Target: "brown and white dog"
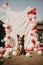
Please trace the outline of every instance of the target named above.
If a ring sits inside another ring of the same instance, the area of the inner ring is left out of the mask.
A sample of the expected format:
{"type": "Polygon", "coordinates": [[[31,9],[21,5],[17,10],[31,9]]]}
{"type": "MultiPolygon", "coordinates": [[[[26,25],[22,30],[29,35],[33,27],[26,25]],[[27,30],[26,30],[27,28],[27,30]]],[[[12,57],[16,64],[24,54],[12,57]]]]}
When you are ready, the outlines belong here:
{"type": "Polygon", "coordinates": [[[25,35],[21,36],[17,34],[17,42],[18,40],[17,47],[17,55],[23,55],[21,54],[25,55],[24,44],[24,39],[25,35]]]}

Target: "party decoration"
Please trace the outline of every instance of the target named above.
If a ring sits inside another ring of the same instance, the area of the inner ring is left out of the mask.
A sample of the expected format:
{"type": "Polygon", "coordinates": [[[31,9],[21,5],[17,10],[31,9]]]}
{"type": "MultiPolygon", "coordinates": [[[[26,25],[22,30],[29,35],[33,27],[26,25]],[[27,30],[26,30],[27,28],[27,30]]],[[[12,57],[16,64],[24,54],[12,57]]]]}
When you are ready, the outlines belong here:
{"type": "Polygon", "coordinates": [[[3,4],[2,7],[6,8],[8,6],[8,2],[5,2],[4,6],[3,4]]]}
{"type": "Polygon", "coordinates": [[[11,39],[11,37],[8,33],[6,36],[7,39],[11,39]]]}
{"type": "Polygon", "coordinates": [[[33,38],[32,42],[35,46],[36,43],[35,40],[33,38]]]}
{"type": "Polygon", "coordinates": [[[6,2],[5,5],[8,6],[8,2],[6,2]]]}
{"type": "Polygon", "coordinates": [[[34,48],[34,51],[37,52],[39,50],[36,48],[34,48]]]}
{"type": "Polygon", "coordinates": [[[9,52],[7,50],[3,55],[4,58],[9,58],[10,56],[9,57],[9,52]]]}
{"type": "Polygon", "coordinates": [[[43,47],[38,47],[38,51],[39,50],[43,52],[43,47]]]}
{"type": "Polygon", "coordinates": [[[39,54],[37,55],[42,55],[43,54],[42,51],[39,50],[37,53],[39,54]]]}
{"type": "Polygon", "coordinates": [[[37,29],[35,25],[32,29],[32,30],[36,30],[37,29]]]}
{"type": "Polygon", "coordinates": [[[16,51],[13,51],[12,53],[15,57],[17,55],[16,51]]]}
{"type": "MultiPolygon", "coordinates": [[[[42,55],[43,51],[42,53],[42,48],[39,48],[40,44],[39,46],[40,43],[37,38],[37,35],[38,31],[36,25],[37,24],[36,20],[37,22],[36,17],[36,8],[32,8],[28,7],[25,11],[21,12],[12,11],[9,7],[8,5],[10,4],[8,2],[4,2],[6,3],[0,8],[1,9],[0,12],[3,12],[0,14],[5,13],[6,13],[6,17],[4,22],[6,23],[2,25],[4,26],[2,27],[5,27],[6,35],[4,39],[5,43],[5,48],[3,49],[4,48],[0,48],[0,50],[2,53],[0,53],[0,58],[1,56],[1,54],[3,54],[3,57],[6,58],[10,57],[10,55],[8,54],[13,53],[11,54],[15,56],[18,54],[16,52],[17,48],[17,44],[15,43],[19,43],[17,41],[17,34],[20,34],[22,36],[24,33],[25,37],[24,44],[24,48],[26,52],[26,55],[25,56],[29,57],[32,55],[28,52],[32,51],[30,52],[34,51],[38,53],[38,55],[42,55]],[[12,39],[13,39],[13,40],[12,41],[12,39]]],[[[22,46],[19,47],[22,48],[22,46]]],[[[2,16],[1,15],[1,17],[2,17],[2,16]]],[[[3,18],[4,18],[4,17],[3,16],[3,18]]]]}
{"type": "Polygon", "coordinates": [[[32,55],[30,53],[25,53],[27,54],[24,56],[29,57],[32,55]]]}
{"type": "Polygon", "coordinates": [[[0,54],[0,57],[2,57],[2,54],[0,54]]]}
{"type": "Polygon", "coordinates": [[[36,15],[36,8],[34,8],[27,12],[28,16],[30,14],[32,14],[36,15]]]}
{"type": "Polygon", "coordinates": [[[1,51],[1,52],[3,55],[6,51],[7,50],[3,48],[1,51]]]}

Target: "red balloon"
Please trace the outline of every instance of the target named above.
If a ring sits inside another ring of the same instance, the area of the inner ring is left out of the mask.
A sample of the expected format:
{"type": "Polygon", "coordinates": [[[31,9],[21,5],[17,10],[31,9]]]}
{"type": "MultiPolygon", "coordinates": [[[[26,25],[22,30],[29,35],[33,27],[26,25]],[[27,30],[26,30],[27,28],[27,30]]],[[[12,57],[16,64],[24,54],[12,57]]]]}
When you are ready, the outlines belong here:
{"type": "Polygon", "coordinates": [[[31,10],[27,12],[28,16],[30,14],[32,14],[32,10],[31,10]]]}
{"type": "Polygon", "coordinates": [[[13,47],[9,44],[5,47],[7,48],[11,48],[13,47]]]}
{"type": "Polygon", "coordinates": [[[33,11],[36,11],[36,8],[33,8],[33,11]]]}
{"type": "Polygon", "coordinates": [[[37,49],[43,52],[43,47],[40,47],[37,49]]]}
{"type": "Polygon", "coordinates": [[[10,26],[7,26],[6,29],[10,29],[10,26]]]}
{"type": "Polygon", "coordinates": [[[38,30],[36,29],[35,33],[38,33],[38,30]]]}
{"type": "Polygon", "coordinates": [[[27,12],[28,16],[30,14],[32,14],[36,15],[36,8],[34,8],[27,12]]]}
{"type": "Polygon", "coordinates": [[[36,42],[33,38],[32,42],[35,46],[36,42]]]}
{"type": "Polygon", "coordinates": [[[5,5],[8,6],[8,2],[6,2],[5,5]]]}
{"type": "Polygon", "coordinates": [[[30,35],[33,36],[32,32],[30,35]]]}
{"type": "Polygon", "coordinates": [[[39,47],[43,47],[43,43],[39,44],[41,46],[39,47]]]}
{"type": "Polygon", "coordinates": [[[38,48],[39,47],[35,45],[34,48],[38,48]]]}
{"type": "Polygon", "coordinates": [[[30,48],[27,48],[26,51],[29,52],[34,50],[34,47],[30,48]]]}
{"type": "Polygon", "coordinates": [[[1,52],[3,54],[7,51],[3,48],[1,52]]]}
{"type": "Polygon", "coordinates": [[[7,36],[8,39],[12,39],[11,38],[10,34],[9,36],[7,36]]]}
{"type": "Polygon", "coordinates": [[[36,15],[36,12],[33,12],[34,15],[36,15]]]}
{"type": "Polygon", "coordinates": [[[35,26],[31,29],[33,30],[37,30],[37,27],[35,26]]]}
{"type": "Polygon", "coordinates": [[[33,18],[36,19],[36,16],[33,18]]]}
{"type": "Polygon", "coordinates": [[[29,21],[32,21],[32,18],[29,18],[29,21]]]}

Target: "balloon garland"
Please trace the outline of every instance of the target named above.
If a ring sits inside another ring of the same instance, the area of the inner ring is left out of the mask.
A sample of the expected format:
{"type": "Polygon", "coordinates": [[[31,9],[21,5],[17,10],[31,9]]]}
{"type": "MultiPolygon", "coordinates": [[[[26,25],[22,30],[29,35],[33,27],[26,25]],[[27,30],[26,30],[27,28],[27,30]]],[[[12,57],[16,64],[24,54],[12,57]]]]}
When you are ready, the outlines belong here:
{"type": "Polygon", "coordinates": [[[36,21],[36,8],[30,8],[30,10],[27,11],[27,18],[28,18],[28,20],[34,26],[31,28],[31,32],[30,32],[30,40],[31,41],[30,44],[29,43],[25,50],[26,50],[27,54],[26,54],[27,57],[28,55],[30,56],[29,53],[30,51],[32,52],[33,51],[37,52],[38,55],[42,55],[43,54],[43,51],[42,50],[43,48],[42,47],[40,47],[40,42],[37,40],[37,34],[38,34],[38,31],[36,26],[37,23],[36,21]],[[39,48],[40,48],[40,49],[39,48]]]}
{"type": "MultiPolygon", "coordinates": [[[[39,44],[41,43],[37,40],[37,33],[38,33],[37,27],[36,27],[36,8],[30,8],[30,10],[27,11],[27,13],[26,13],[29,22],[31,22],[31,24],[35,24],[35,25],[33,25],[33,27],[31,28],[31,32],[30,32],[30,39],[31,39],[30,43],[25,50],[26,51],[26,55],[25,56],[30,57],[32,55],[29,53],[31,51],[31,52],[34,51],[37,52],[38,55],[42,55],[43,54],[43,48],[40,47],[39,44]]],[[[11,26],[7,24],[3,24],[4,27],[5,27],[6,35],[4,39],[5,40],[5,48],[0,47],[0,57],[2,57],[3,56],[4,58],[7,58],[10,57],[10,54],[12,52],[13,55],[16,56],[17,54],[15,50],[17,49],[17,47],[14,48],[11,44],[11,39],[13,38],[10,36],[10,32],[12,31],[11,26]],[[12,51],[13,51],[13,52],[12,51]]],[[[7,8],[9,4],[8,2],[7,2],[2,6],[2,8],[7,8]]],[[[5,9],[4,12],[6,12],[5,9]]],[[[7,11],[9,11],[9,9],[7,11]]]]}

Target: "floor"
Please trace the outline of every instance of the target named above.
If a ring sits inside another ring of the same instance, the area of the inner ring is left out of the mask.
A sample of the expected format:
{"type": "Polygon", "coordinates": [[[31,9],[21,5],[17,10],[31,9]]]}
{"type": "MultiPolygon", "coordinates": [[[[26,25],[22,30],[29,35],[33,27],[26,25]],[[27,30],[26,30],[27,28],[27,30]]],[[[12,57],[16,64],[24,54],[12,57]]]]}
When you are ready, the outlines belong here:
{"type": "Polygon", "coordinates": [[[33,53],[32,52],[33,56],[31,57],[27,57],[23,55],[17,56],[12,56],[11,54],[11,57],[6,59],[4,58],[0,58],[0,65],[43,65],[43,55],[41,56],[37,55],[39,54],[33,53]]]}

